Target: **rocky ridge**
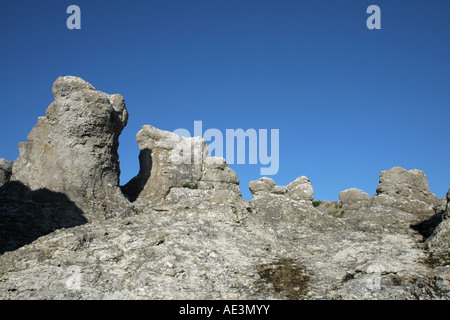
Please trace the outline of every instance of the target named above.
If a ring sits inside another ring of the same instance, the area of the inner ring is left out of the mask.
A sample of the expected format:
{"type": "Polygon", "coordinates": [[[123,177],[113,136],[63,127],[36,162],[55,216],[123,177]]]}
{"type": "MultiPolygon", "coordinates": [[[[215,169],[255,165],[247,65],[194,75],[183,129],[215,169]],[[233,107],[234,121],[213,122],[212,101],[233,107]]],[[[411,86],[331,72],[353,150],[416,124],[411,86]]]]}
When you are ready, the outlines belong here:
{"type": "Polygon", "coordinates": [[[278,186],[272,179],[264,177],[248,184],[253,196],[251,202],[242,198],[237,177],[223,159],[209,156],[205,141],[199,138],[187,138],[146,125],[137,134],[140,168],[139,174],[124,186],[119,186],[118,136],[129,119],[123,96],[102,93],[79,77],[59,77],[53,85],[54,101],[24,142],[19,145],[20,156],[13,164],[4,160],[0,162],[0,241],[0,299],[450,299],[449,242],[450,191],[445,199],[440,199],[430,192],[425,173],[396,167],[381,173],[379,185],[373,197],[358,189],[343,190],[339,202],[315,201],[312,183],[307,177],[299,177],[286,186],[278,186]]]}

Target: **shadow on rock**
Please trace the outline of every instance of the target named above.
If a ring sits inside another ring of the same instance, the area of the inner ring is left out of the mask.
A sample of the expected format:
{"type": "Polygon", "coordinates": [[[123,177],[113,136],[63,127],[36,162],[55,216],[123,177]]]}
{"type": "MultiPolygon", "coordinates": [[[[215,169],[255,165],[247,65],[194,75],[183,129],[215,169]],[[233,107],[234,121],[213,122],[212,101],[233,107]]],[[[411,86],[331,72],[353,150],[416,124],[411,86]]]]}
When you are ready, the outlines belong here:
{"type": "Polygon", "coordinates": [[[130,202],[134,202],[138,197],[144,188],[147,182],[150,177],[152,168],[152,164],[151,149],[145,148],[140,152],[139,156],[140,170],[137,176],[133,178],[125,185],[121,187],[122,193],[127,197],[130,202]]]}
{"type": "Polygon", "coordinates": [[[65,194],[54,192],[47,189],[31,190],[20,182],[15,181],[7,183],[0,188],[0,255],[7,251],[12,251],[32,242],[38,238],[48,234],[58,229],[72,227],[85,224],[87,221],[82,212],[73,202],[69,200],[65,194]]]}
{"type": "Polygon", "coordinates": [[[437,227],[442,221],[442,219],[443,211],[437,211],[433,216],[428,219],[417,224],[409,226],[413,229],[413,230],[419,233],[423,236],[423,242],[424,242],[432,235],[434,231],[437,227]]]}

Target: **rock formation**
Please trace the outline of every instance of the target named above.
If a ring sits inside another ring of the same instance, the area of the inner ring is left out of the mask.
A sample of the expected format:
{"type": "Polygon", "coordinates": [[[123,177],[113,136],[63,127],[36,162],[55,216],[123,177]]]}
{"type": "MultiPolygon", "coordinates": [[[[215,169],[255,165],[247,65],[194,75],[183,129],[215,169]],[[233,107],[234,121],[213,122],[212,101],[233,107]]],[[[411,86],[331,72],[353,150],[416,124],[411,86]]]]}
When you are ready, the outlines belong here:
{"type": "Polygon", "coordinates": [[[119,177],[120,173],[118,152],[118,138],[128,119],[128,115],[124,99],[120,94],[109,95],[96,90],[92,85],[77,77],[67,76],[58,78],[54,83],[52,89],[54,100],[47,109],[45,117],[40,117],[37,124],[28,136],[28,142],[19,143],[20,156],[14,163],[11,181],[19,181],[31,190],[47,189],[53,192],[63,193],[83,209],[88,219],[93,219],[130,214],[133,210],[131,206],[121,193],[119,187],[119,177]]]}
{"type": "Polygon", "coordinates": [[[371,198],[370,195],[359,189],[355,188],[351,188],[340,192],[339,194],[339,198],[341,202],[346,204],[349,203],[353,203],[361,201],[370,201],[371,198]]]}
{"type": "Polygon", "coordinates": [[[420,171],[395,168],[381,173],[379,186],[373,197],[358,189],[343,190],[339,195],[341,201],[315,201],[312,182],[302,176],[285,186],[279,186],[270,178],[264,177],[248,183],[253,196],[251,202],[242,198],[237,177],[223,159],[209,156],[204,139],[184,137],[146,125],[136,135],[140,150],[140,169],[138,175],[119,189],[118,136],[126,123],[127,113],[122,95],[106,95],[77,77],[58,78],[53,87],[55,100],[30,134],[27,142],[19,144],[20,156],[13,165],[11,179],[0,188],[0,299],[449,299],[449,191],[444,214],[442,202],[430,192],[425,174],[420,171]]]}
{"type": "Polygon", "coordinates": [[[358,210],[362,208],[366,207],[370,205],[371,198],[370,195],[363,191],[359,189],[355,188],[351,188],[340,192],[339,197],[340,201],[345,208],[346,209],[353,209],[358,210]]]}
{"type": "Polygon", "coordinates": [[[0,186],[1,186],[7,182],[9,181],[12,171],[13,162],[10,161],[6,159],[1,158],[0,161],[0,186]]]}
{"type": "Polygon", "coordinates": [[[379,206],[396,207],[407,212],[433,213],[435,206],[439,204],[440,201],[437,196],[430,192],[426,176],[424,172],[415,169],[408,171],[399,167],[395,167],[389,170],[381,172],[378,187],[376,191],[376,195],[373,198],[374,206],[379,206]]]}
{"type": "Polygon", "coordinates": [[[204,140],[198,137],[189,138],[180,136],[168,131],[160,130],[149,125],[145,125],[138,133],[136,138],[141,151],[139,156],[140,166],[139,174],[122,188],[124,192],[132,201],[136,201],[137,206],[141,205],[145,206],[159,204],[164,201],[172,188],[183,188],[209,190],[229,190],[240,196],[239,181],[235,172],[230,169],[223,158],[209,156],[207,146],[204,140]]]}
{"type": "Polygon", "coordinates": [[[286,186],[280,186],[276,185],[273,179],[267,177],[263,177],[255,181],[249,182],[249,188],[251,192],[255,197],[261,194],[271,193],[273,194],[284,195],[293,200],[303,200],[312,201],[314,198],[314,191],[310,180],[306,177],[302,176],[293,181],[286,186]]]}

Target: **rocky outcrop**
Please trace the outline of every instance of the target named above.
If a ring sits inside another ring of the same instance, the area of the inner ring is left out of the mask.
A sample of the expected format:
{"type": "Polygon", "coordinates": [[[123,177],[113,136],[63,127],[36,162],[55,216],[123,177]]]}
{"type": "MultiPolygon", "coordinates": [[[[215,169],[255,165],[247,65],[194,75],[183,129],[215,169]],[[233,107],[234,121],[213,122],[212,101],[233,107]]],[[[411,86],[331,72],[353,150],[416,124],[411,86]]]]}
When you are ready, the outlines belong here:
{"type": "Polygon", "coordinates": [[[172,188],[177,188],[227,190],[231,191],[240,196],[239,181],[234,171],[230,169],[223,158],[209,156],[207,146],[204,140],[199,137],[183,137],[171,132],[158,129],[146,124],[138,133],[136,138],[140,149],[140,173],[122,188],[125,194],[132,200],[136,200],[135,206],[144,206],[162,204],[172,188]]]}
{"type": "Polygon", "coordinates": [[[30,134],[27,142],[20,145],[20,158],[13,164],[12,179],[0,188],[0,299],[347,299],[448,299],[448,261],[448,231],[450,191],[446,200],[446,213],[442,214],[442,202],[430,192],[424,172],[394,168],[380,174],[380,184],[374,197],[358,189],[343,190],[339,195],[340,202],[314,201],[314,191],[309,178],[300,177],[285,186],[278,186],[272,179],[264,177],[248,184],[253,197],[249,202],[242,198],[237,177],[223,159],[209,156],[205,141],[199,138],[187,138],[146,125],[136,135],[140,150],[140,169],[138,175],[120,189],[118,185],[119,167],[117,151],[117,138],[126,122],[127,114],[122,96],[102,94],[80,78],[64,77],[57,80],[53,88],[55,100],[30,134]]]}
{"type": "Polygon", "coordinates": [[[11,181],[19,181],[31,190],[47,189],[53,192],[64,194],[84,211],[88,219],[94,219],[128,214],[134,210],[122,194],[119,187],[119,177],[120,173],[118,152],[118,138],[128,119],[128,115],[124,99],[120,94],[110,95],[96,90],[92,85],[77,77],[68,76],[59,78],[54,82],[52,90],[55,99],[47,109],[45,117],[40,117],[37,124],[28,136],[28,142],[19,143],[20,156],[14,163],[11,181]]]}
{"type": "Polygon", "coordinates": [[[6,159],[0,158],[0,186],[1,186],[9,181],[12,171],[13,162],[10,161],[6,159]]]}
{"type": "Polygon", "coordinates": [[[450,300],[450,265],[438,267],[429,272],[424,276],[418,279],[413,291],[415,298],[422,300],[450,300]]]}
{"type": "Polygon", "coordinates": [[[408,171],[399,167],[395,167],[389,170],[381,172],[376,193],[372,199],[374,206],[380,206],[395,207],[407,212],[422,213],[434,213],[435,206],[439,205],[440,201],[437,196],[430,192],[427,179],[425,173],[419,170],[415,169],[408,171]]]}
{"type": "Polygon", "coordinates": [[[314,192],[311,181],[307,177],[303,176],[293,181],[286,186],[280,186],[276,185],[273,179],[267,177],[263,177],[255,181],[249,182],[249,188],[253,196],[268,194],[284,195],[293,200],[303,200],[312,201],[314,198],[314,192]]]}
{"type": "Polygon", "coordinates": [[[347,204],[363,201],[365,202],[370,201],[371,198],[370,195],[363,191],[359,189],[355,188],[351,188],[340,192],[339,194],[339,198],[342,203],[347,204]]]}

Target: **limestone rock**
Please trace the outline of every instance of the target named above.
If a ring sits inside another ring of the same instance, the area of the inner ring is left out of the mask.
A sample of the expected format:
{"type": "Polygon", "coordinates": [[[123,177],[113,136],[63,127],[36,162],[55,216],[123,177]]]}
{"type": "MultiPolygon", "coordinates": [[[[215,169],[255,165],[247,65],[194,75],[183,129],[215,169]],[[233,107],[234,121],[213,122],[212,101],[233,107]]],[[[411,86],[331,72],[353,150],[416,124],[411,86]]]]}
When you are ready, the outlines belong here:
{"type": "Polygon", "coordinates": [[[92,85],[77,77],[68,76],[60,77],[54,82],[52,90],[54,96],[54,100],[47,109],[45,117],[40,117],[37,124],[28,136],[28,142],[19,143],[20,156],[14,163],[11,181],[19,181],[31,190],[47,189],[51,191],[64,194],[84,211],[88,219],[94,219],[127,214],[132,211],[132,207],[122,194],[119,187],[119,177],[120,173],[118,152],[118,138],[128,119],[128,115],[124,98],[119,94],[109,95],[96,90],[92,85]]]}
{"type": "Polygon", "coordinates": [[[450,264],[450,188],[447,194],[447,210],[443,213],[442,218],[442,222],[437,226],[432,235],[428,238],[426,242],[426,246],[430,253],[430,259],[432,264],[439,265],[443,265],[450,264]]]}
{"type": "Polygon", "coordinates": [[[422,300],[450,300],[450,265],[449,265],[436,268],[419,279],[418,279],[417,283],[413,289],[413,292],[416,298],[422,300]]]}
{"type": "Polygon", "coordinates": [[[1,186],[7,182],[9,181],[12,171],[13,162],[10,161],[6,159],[0,158],[0,186],[1,186]]]}
{"type": "Polygon", "coordinates": [[[268,193],[272,192],[272,191],[276,185],[273,179],[272,179],[268,177],[263,177],[255,181],[251,181],[249,184],[249,188],[252,194],[255,195],[261,192],[268,192],[268,193]]]}
{"type": "MultiPolygon", "coordinates": [[[[0,299],[226,299],[259,300],[284,299],[449,299],[448,266],[430,266],[429,253],[448,253],[449,191],[445,205],[447,212],[442,214],[443,203],[430,193],[425,175],[419,171],[395,168],[381,174],[377,194],[371,199],[362,190],[353,189],[342,191],[338,202],[312,202],[314,191],[308,178],[301,177],[285,186],[278,186],[271,178],[262,178],[249,184],[253,197],[251,202],[241,198],[238,178],[222,158],[209,157],[204,139],[187,138],[146,125],[138,134],[140,171],[122,190],[133,203],[127,201],[118,188],[117,137],[126,122],[127,113],[121,96],[103,94],[79,78],[67,77],[56,80],[54,87],[55,100],[29,136],[29,141],[20,145],[21,156],[13,165],[13,179],[0,187],[0,299]],[[139,215],[127,215],[136,206],[139,215]],[[443,222],[434,229],[441,214],[443,222]],[[94,219],[97,215],[110,219],[94,219]]],[[[444,256],[431,255],[433,264],[448,264],[444,256]]]]}
{"type": "Polygon", "coordinates": [[[141,151],[140,158],[140,173],[123,187],[124,192],[132,200],[136,199],[136,205],[148,206],[162,203],[172,188],[211,189],[225,189],[233,191],[240,196],[239,181],[234,171],[230,169],[223,158],[209,156],[206,143],[201,137],[183,137],[169,131],[161,130],[146,124],[138,133],[136,138],[141,151]]]}
{"type": "Polygon", "coordinates": [[[236,174],[227,164],[225,158],[215,157],[209,157],[204,158],[202,169],[202,177],[199,183],[199,188],[202,189],[228,190],[232,191],[238,195],[241,195],[241,192],[239,188],[239,180],[236,174]]]}
{"type": "Polygon", "coordinates": [[[307,200],[312,201],[314,198],[314,192],[311,181],[306,177],[302,176],[303,177],[299,177],[295,180],[287,185],[287,190],[286,194],[292,199],[297,200],[307,200]]]}
{"type": "Polygon", "coordinates": [[[312,201],[314,198],[314,191],[310,180],[306,177],[302,176],[293,181],[286,186],[280,186],[276,185],[273,179],[267,177],[263,177],[255,181],[251,181],[249,184],[249,188],[251,192],[254,196],[266,193],[269,193],[281,195],[285,195],[291,199],[296,200],[305,200],[312,201]]]}
{"type": "Polygon", "coordinates": [[[351,188],[340,192],[339,194],[339,198],[342,203],[352,203],[360,201],[368,201],[371,199],[370,195],[359,189],[355,188],[351,188]]]}
{"type": "Polygon", "coordinates": [[[340,202],[344,208],[343,210],[358,210],[362,208],[367,207],[370,205],[371,198],[369,194],[359,189],[355,188],[344,190],[339,193],[340,202]]]}
{"type": "Polygon", "coordinates": [[[427,179],[425,173],[419,170],[414,169],[408,171],[399,167],[395,167],[389,170],[381,172],[378,185],[375,196],[372,198],[373,206],[382,206],[395,207],[407,212],[424,213],[434,213],[435,206],[439,204],[440,200],[437,196],[430,192],[427,179]]]}

